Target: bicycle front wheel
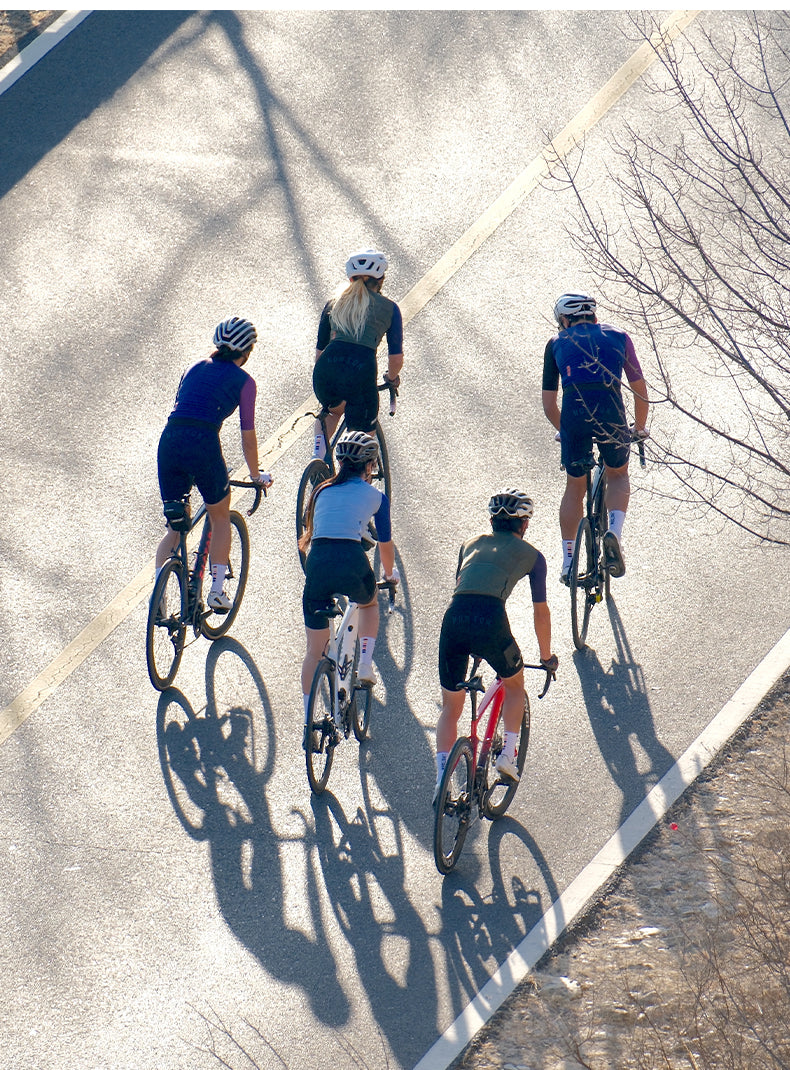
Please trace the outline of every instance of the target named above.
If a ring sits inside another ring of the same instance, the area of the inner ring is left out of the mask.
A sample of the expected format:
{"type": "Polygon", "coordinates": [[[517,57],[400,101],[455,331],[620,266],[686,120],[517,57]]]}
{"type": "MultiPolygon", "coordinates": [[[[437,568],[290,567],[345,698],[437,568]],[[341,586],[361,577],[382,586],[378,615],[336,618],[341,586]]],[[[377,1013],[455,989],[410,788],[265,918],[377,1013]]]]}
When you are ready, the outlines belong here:
{"type": "Polygon", "coordinates": [[[323,659],[319,664],[312,682],[303,742],[306,760],[307,777],[312,791],[318,795],[324,791],[328,782],[333,762],[334,752],[338,737],[333,718],[333,669],[328,659],[323,659]]]}
{"type": "Polygon", "coordinates": [[[472,748],[468,738],[459,738],[450,752],[440,784],[439,792],[435,805],[434,842],[434,856],[437,869],[444,875],[453,869],[460,855],[472,817],[474,762],[472,748]]]}
{"type": "MultiPolygon", "coordinates": [[[[513,799],[519,783],[501,779],[495,769],[496,762],[503,748],[504,740],[504,722],[500,703],[498,710],[492,712],[485,738],[491,740],[490,748],[480,757],[484,767],[481,779],[484,792],[484,815],[493,821],[504,815],[513,799]]],[[[523,771],[529,742],[531,720],[528,696],[524,691],[524,709],[520,729],[520,735],[517,747],[516,765],[520,778],[523,771]]]]}
{"type": "MultiPolygon", "coordinates": [[[[321,458],[314,458],[307,466],[302,475],[297,493],[296,510],[296,529],[297,543],[304,531],[307,509],[314,489],[331,476],[330,468],[321,458]]],[[[302,568],[305,569],[306,553],[299,549],[299,555],[302,568]]]]}
{"type": "Polygon", "coordinates": [[[186,603],[186,582],[182,561],[178,558],[170,558],[162,568],[154,586],[148,613],[146,635],[146,655],[149,677],[156,690],[163,691],[171,685],[178,671],[185,643],[187,627],[183,614],[186,603]]]}
{"type": "Polygon", "coordinates": [[[374,433],[379,449],[379,458],[373,472],[371,481],[374,486],[383,491],[391,502],[391,478],[387,444],[381,425],[378,420],[375,426],[374,433]]]}
{"type": "Polygon", "coordinates": [[[578,651],[586,648],[586,638],[592,605],[595,600],[596,577],[597,567],[595,559],[591,526],[588,518],[584,516],[579,526],[569,576],[569,582],[571,598],[571,614],[573,641],[578,651]]]}
{"type": "MultiPolygon", "coordinates": [[[[600,478],[600,487],[598,491],[597,508],[596,512],[597,518],[597,529],[598,545],[602,546],[602,538],[608,527],[608,512],[606,506],[607,477],[604,470],[600,478]]],[[[603,584],[603,592],[607,602],[610,598],[610,574],[608,569],[601,565],[600,571],[601,575],[600,580],[603,584]]]]}
{"type": "Polygon", "coordinates": [[[204,604],[206,608],[201,621],[201,631],[208,639],[215,640],[226,634],[237,617],[242,601],[248,577],[250,552],[249,533],[243,516],[233,510],[230,514],[231,537],[229,561],[225,580],[224,589],[232,604],[230,610],[224,614],[216,613],[207,607],[206,601],[211,585],[211,576],[207,573],[204,577],[204,604]]]}

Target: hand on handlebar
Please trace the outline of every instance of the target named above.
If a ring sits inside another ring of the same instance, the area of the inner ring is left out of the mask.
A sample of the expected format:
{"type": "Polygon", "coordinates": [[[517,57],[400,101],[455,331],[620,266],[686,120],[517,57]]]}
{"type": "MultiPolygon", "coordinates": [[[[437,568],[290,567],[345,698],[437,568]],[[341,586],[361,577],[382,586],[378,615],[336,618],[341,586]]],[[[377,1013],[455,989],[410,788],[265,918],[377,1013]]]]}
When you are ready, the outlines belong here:
{"type": "Polygon", "coordinates": [[[384,384],[388,387],[390,387],[396,391],[397,394],[397,389],[400,385],[400,376],[398,375],[393,378],[389,378],[388,374],[385,371],[382,376],[384,384]]]}
{"type": "Polygon", "coordinates": [[[257,484],[265,488],[272,486],[274,479],[273,475],[268,472],[259,472],[258,476],[254,477],[250,477],[252,482],[257,484]]]}
{"type": "Polygon", "coordinates": [[[635,424],[631,424],[630,427],[631,440],[637,442],[643,441],[650,438],[650,431],[646,428],[637,428],[635,424]]]}
{"type": "Polygon", "coordinates": [[[540,659],[541,666],[554,678],[556,678],[556,674],[558,667],[558,658],[556,654],[551,654],[547,659],[540,659]]]}
{"type": "Polygon", "coordinates": [[[389,584],[390,583],[397,585],[400,581],[400,574],[397,566],[393,566],[392,574],[388,577],[385,572],[385,582],[389,584]]]}

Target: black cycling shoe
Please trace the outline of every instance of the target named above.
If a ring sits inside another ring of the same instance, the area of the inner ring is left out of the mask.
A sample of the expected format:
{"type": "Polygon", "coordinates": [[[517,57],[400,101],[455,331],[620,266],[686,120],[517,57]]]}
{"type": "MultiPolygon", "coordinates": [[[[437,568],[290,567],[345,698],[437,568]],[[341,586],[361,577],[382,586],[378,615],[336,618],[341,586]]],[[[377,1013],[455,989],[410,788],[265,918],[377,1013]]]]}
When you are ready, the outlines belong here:
{"type": "Polygon", "coordinates": [[[617,536],[613,531],[609,530],[603,535],[603,541],[604,563],[611,577],[615,578],[619,578],[623,576],[625,572],[625,563],[621,548],[617,536]]]}

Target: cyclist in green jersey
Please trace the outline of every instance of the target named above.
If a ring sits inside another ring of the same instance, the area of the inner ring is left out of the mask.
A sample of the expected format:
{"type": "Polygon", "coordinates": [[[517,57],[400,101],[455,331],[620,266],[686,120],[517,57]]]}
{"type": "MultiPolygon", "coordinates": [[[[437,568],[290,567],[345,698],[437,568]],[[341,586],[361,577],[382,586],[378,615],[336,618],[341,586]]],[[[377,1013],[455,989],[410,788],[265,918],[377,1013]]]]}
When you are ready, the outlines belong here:
{"type": "Polygon", "coordinates": [[[505,688],[503,715],[505,729],[504,746],[495,766],[501,777],[518,782],[519,776],[515,761],[524,703],[523,661],[519,647],[512,635],[505,607],[506,601],[519,579],[529,575],[533,603],[534,625],[542,664],[555,670],[559,661],[551,651],[551,616],[546,600],[546,561],[544,555],[524,539],[534,507],[531,499],[521,490],[508,489],[491,497],[488,507],[492,531],[466,541],[460,549],[453,597],[443,619],[439,648],[439,672],[442,691],[442,711],[436,728],[437,793],[448,755],[457,737],[457,730],[465,699],[465,692],[456,688],[466,677],[469,655],[476,655],[487,661],[501,679],[505,688]]]}

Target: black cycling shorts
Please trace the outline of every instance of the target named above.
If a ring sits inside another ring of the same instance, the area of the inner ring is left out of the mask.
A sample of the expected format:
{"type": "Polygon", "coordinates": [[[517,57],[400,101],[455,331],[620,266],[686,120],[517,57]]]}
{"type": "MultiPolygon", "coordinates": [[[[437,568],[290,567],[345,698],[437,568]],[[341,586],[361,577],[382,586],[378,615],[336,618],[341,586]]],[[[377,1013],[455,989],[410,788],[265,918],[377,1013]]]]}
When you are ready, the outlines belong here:
{"type": "Polygon", "coordinates": [[[377,386],[377,362],[375,353],[370,347],[332,340],[320,355],[314,366],[313,375],[313,390],[319,401],[328,408],[333,408],[345,401],[345,418],[348,429],[372,432],[378,417],[379,397],[377,386]]]}
{"type": "Polygon", "coordinates": [[[228,472],[223,456],[218,432],[212,426],[176,421],[169,421],[160,437],[157,459],[160,490],[163,501],[183,499],[196,484],[205,504],[213,505],[223,500],[230,492],[228,472]]]}
{"type": "Polygon", "coordinates": [[[628,463],[630,452],[630,432],[621,395],[607,388],[579,390],[572,387],[563,393],[560,430],[561,448],[561,461],[568,475],[578,477],[585,475],[586,464],[592,456],[593,442],[597,442],[605,464],[612,468],[620,468],[628,463]]]}
{"type": "Polygon", "coordinates": [[[439,672],[441,687],[451,691],[466,679],[469,655],[482,657],[500,677],[507,678],[516,674],[523,666],[521,652],[511,632],[504,601],[496,597],[481,595],[458,595],[453,598],[443,618],[439,643],[439,672]]]}
{"type": "Polygon", "coordinates": [[[371,602],[376,590],[375,576],[361,543],[355,540],[319,539],[312,542],[305,564],[306,576],[302,602],[305,626],[312,630],[322,630],[328,627],[329,618],[326,612],[334,595],[343,593],[352,601],[365,605],[371,602]]]}

